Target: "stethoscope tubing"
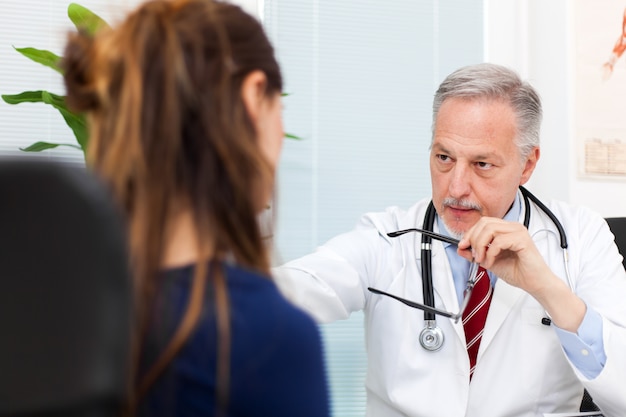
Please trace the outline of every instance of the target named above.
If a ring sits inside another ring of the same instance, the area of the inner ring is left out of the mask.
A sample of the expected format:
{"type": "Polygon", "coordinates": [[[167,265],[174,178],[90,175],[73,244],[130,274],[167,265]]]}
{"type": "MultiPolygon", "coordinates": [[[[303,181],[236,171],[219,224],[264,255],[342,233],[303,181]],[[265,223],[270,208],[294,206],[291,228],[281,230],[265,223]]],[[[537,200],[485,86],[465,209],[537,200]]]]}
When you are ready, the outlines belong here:
{"type": "MultiPolygon", "coordinates": [[[[422,233],[421,240],[421,262],[422,274],[427,278],[422,280],[423,300],[425,305],[431,307],[435,307],[434,290],[432,276],[432,237],[422,233]]],[[[429,231],[433,231],[436,212],[432,200],[429,204],[426,212],[422,229],[429,231]]],[[[436,316],[434,313],[424,311],[424,320],[427,321],[436,322],[436,316]]]]}

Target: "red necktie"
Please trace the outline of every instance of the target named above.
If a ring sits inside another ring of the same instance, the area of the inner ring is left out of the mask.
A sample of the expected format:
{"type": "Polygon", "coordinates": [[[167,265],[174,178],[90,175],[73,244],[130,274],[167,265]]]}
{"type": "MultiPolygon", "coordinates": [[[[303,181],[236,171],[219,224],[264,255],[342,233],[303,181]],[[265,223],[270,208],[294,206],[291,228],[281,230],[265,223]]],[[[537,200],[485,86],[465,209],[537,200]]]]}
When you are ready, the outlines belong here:
{"type": "Polygon", "coordinates": [[[476,365],[476,360],[490,304],[493,291],[491,285],[487,272],[483,267],[479,267],[477,274],[477,280],[473,289],[468,305],[463,314],[462,318],[470,364],[470,381],[476,365]]]}

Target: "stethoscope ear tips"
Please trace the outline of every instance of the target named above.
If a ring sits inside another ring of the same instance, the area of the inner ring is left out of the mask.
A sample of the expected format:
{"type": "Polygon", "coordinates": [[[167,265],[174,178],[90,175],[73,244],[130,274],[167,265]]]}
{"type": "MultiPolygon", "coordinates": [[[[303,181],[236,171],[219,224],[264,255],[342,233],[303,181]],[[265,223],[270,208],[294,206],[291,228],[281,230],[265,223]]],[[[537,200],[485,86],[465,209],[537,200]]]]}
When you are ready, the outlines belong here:
{"type": "Polygon", "coordinates": [[[551,325],[551,319],[546,317],[545,317],[541,319],[541,323],[544,325],[549,326],[551,325]]]}

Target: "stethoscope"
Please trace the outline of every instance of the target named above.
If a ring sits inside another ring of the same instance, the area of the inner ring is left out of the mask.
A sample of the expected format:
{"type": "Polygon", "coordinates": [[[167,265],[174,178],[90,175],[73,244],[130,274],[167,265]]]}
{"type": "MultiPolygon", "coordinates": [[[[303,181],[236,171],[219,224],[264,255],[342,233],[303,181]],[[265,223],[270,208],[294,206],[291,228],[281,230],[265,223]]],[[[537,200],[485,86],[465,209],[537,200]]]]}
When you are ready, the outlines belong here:
{"type": "MultiPolygon", "coordinates": [[[[422,277],[423,300],[424,306],[420,306],[397,297],[393,297],[407,304],[424,310],[424,318],[425,326],[420,333],[419,340],[422,347],[429,351],[438,351],[444,344],[444,333],[437,324],[434,292],[432,274],[432,235],[436,214],[435,208],[431,200],[426,211],[422,228],[421,247],[421,259],[422,277]]],[[[567,239],[563,226],[551,210],[547,207],[535,196],[521,185],[520,189],[525,205],[524,226],[528,228],[530,220],[530,207],[529,200],[536,204],[551,220],[558,230],[563,256],[567,281],[571,289],[572,287],[568,266],[567,239]]],[[[404,231],[387,233],[389,237],[399,237],[404,231]]],[[[550,319],[546,317],[541,322],[547,326],[551,323],[550,319]]],[[[407,231],[420,231],[417,229],[409,229],[407,231]]],[[[454,242],[455,240],[451,238],[447,241],[454,242]]]]}

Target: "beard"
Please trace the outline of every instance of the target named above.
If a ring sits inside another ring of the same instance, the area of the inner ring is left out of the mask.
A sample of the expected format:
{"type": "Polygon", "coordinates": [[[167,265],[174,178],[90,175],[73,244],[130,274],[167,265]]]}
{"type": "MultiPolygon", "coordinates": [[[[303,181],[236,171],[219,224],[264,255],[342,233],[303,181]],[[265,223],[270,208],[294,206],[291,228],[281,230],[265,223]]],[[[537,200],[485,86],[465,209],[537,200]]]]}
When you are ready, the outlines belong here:
{"type": "MultiPolygon", "coordinates": [[[[465,209],[469,209],[473,210],[482,211],[482,207],[480,204],[467,200],[448,197],[444,199],[442,203],[442,207],[452,206],[457,208],[460,207],[465,209]]],[[[464,235],[464,231],[456,229],[448,223],[447,219],[442,217],[443,222],[451,236],[455,238],[460,240],[464,235]]]]}

